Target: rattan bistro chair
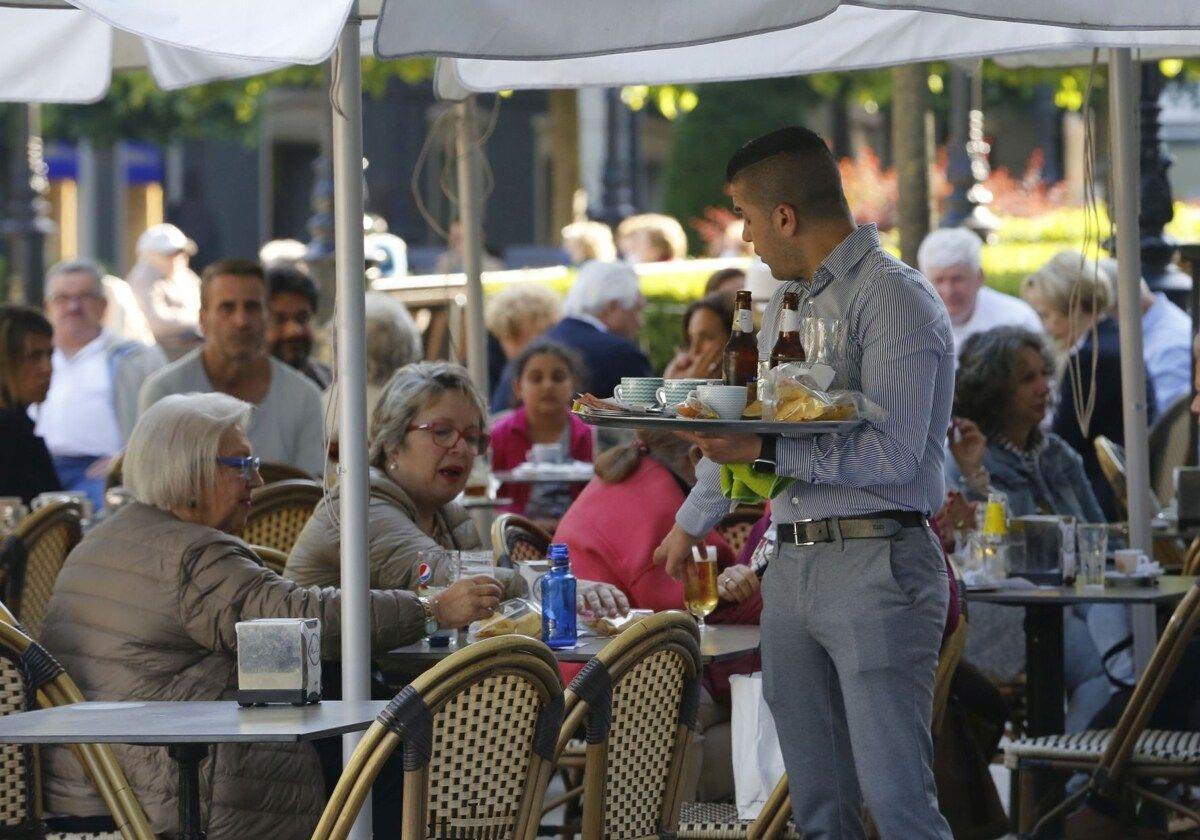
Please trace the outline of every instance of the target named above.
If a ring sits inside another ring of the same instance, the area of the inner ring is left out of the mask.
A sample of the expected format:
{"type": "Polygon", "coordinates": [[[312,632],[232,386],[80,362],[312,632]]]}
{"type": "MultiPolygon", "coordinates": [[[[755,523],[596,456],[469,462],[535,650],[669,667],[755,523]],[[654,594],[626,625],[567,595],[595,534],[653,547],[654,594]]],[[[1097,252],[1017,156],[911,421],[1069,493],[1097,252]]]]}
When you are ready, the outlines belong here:
{"type": "Polygon", "coordinates": [[[273,462],[261,462],[259,472],[264,481],[268,485],[291,480],[304,480],[311,481],[313,476],[301,469],[288,464],[273,462]]]}
{"type": "Polygon", "coordinates": [[[11,607],[21,625],[35,638],[40,635],[54,585],[68,555],[81,539],[80,510],[76,503],[64,501],[49,504],[27,516],[6,541],[0,553],[7,568],[4,575],[3,598],[11,607]]]}
{"type": "MultiPolygon", "coordinates": [[[[154,836],[144,812],[108,744],[72,745],[72,750],[106,804],[119,833],[44,833],[37,749],[32,745],[0,745],[0,836],[61,838],[65,840],[153,840],[154,836]]],[[[0,603],[0,716],[84,701],[76,685],[46,650],[15,626],[12,614],[0,603]]]]}
{"type": "Polygon", "coordinates": [[[601,650],[578,674],[566,692],[566,715],[555,752],[559,756],[582,724],[585,728],[587,745],[584,778],[582,840],[648,840],[672,836],[679,821],[679,794],[684,754],[694,731],[699,701],[701,666],[698,630],[693,619],[680,611],[667,611],[637,621],[601,650]]]}
{"type": "Polygon", "coordinates": [[[404,780],[402,826],[376,826],[376,836],[399,836],[400,840],[440,838],[532,840],[537,831],[540,808],[553,767],[553,753],[563,714],[562,686],[556,660],[544,644],[527,636],[511,635],[478,641],[441,661],[402,690],[366,732],[332,794],[312,840],[339,840],[346,836],[385,761],[398,747],[403,749],[404,780]]]}
{"type": "Polygon", "coordinates": [[[726,540],[736,556],[740,553],[746,542],[754,526],[763,516],[762,511],[746,510],[737,510],[725,515],[718,524],[716,530],[726,540]]]}
{"type": "Polygon", "coordinates": [[[286,555],[290,552],[302,530],[312,515],[316,506],[324,498],[324,491],[320,484],[309,479],[290,479],[269,484],[252,491],[252,507],[241,537],[248,543],[272,548],[286,555]]]}
{"type": "Polygon", "coordinates": [[[517,563],[546,559],[552,536],[530,520],[516,514],[509,513],[498,516],[492,525],[491,537],[495,567],[513,568],[517,563]]]}
{"type": "Polygon", "coordinates": [[[286,567],[287,555],[282,552],[268,546],[256,545],[251,545],[250,547],[262,563],[263,566],[274,572],[278,575],[282,576],[286,567]]]}
{"type": "MultiPolygon", "coordinates": [[[[1006,747],[1006,764],[1018,774],[1018,801],[1015,805],[1019,830],[1028,831],[1036,816],[1028,785],[1032,771],[1047,770],[1066,774],[1091,772],[1089,783],[1046,814],[1032,830],[1033,836],[1083,798],[1110,802],[1148,800],[1200,822],[1200,813],[1137,784],[1141,779],[1168,779],[1196,784],[1200,779],[1200,733],[1153,731],[1145,728],[1176,670],[1200,619],[1200,587],[1194,585],[1176,608],[1115,728],[1021,739],[1006,747]]],[[[1129,826],[1116,826],[1117,818],[1107,820],[1090,808],[1071,816],[1067,823],[1068,837],[1131,837],[1129,826]],[[1107,823],[1101,830],[1093,820],[1107,823]]]]}

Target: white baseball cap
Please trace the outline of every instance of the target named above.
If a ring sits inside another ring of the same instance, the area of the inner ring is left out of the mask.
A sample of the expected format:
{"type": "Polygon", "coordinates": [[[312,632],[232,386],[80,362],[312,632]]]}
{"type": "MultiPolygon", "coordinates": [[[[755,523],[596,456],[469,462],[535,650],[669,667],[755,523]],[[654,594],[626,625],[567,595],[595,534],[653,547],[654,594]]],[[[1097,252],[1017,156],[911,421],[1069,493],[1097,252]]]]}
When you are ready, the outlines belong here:
{"type": "Polygon", "coordinates": [[[136,252],[149,252],[163,254],[171,254],[182,251],[192,255],[196,254],[197,248],[196,243],[190,239],[176,226],[168,223],[160,223],[147,228],[139,237],[136,244],[136,252]]]}

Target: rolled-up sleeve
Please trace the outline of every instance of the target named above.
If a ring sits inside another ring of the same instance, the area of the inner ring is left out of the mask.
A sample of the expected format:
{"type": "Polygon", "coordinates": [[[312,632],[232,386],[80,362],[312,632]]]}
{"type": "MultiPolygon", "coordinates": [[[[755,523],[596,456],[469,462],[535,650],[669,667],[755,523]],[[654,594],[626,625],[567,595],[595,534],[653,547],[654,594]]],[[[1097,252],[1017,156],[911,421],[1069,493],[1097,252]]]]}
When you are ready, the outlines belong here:
{"type": "Polygon", "coordinates": [[[940,361],[946,350],[946,340],[937,326],[942,316],[924,290],[897,274],[881,278],[882,288],[867,296],[857,324],[862,348],[861,387],[863,395],[887,413],[882,420],[861,425],[849,434],[831,434],[802,438],[781,438],[777,448],[778,474],[809,483],[860,487],[907,484],[916,478],[927,443],[940,361]]]}

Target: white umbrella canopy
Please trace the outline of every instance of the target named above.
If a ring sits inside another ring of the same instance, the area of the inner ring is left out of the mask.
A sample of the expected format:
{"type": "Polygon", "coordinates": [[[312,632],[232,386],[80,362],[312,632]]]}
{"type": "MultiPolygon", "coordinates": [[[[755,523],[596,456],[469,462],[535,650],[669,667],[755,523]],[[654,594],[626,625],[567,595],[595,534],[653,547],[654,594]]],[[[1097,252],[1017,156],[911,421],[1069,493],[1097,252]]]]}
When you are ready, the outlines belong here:
{"type": "Polygon", "coordinates": [[[1114,0],[1011,0],[1000,5],[992,0],[758,0],[730,3],[725,0],[604,0],[444,0],[436,5],[423,0],[387,0],[382,11],[375,52],[384,59],[427,54],[444,57],[537,60],[602,55],[668,47],[685,47],[806,26],[826,16],[857,6],[881,12],[947,13],[965,17],[1100,30],[1200,29],[1200,5],[1192,0],[1157,0],[1153,4],[1114,0]]]}
{"type": "Polygon", "coordinates": [[[1200,30],[1109,31],[1071,28],[1010,21],[965,19],[959,15],[842,5],[828,16],[802,26],[697,45],[593,56],[535,61],[463,58],[439,59],[436,84],[443,98],[461,98],[461,91],[488,91],[644,84],[695,83],[880,68],[919,61],[994,58],[1010,66],[1088,63],[1093,48],[1130,47],[1172,55],[1200,50],[1200,30]]]}

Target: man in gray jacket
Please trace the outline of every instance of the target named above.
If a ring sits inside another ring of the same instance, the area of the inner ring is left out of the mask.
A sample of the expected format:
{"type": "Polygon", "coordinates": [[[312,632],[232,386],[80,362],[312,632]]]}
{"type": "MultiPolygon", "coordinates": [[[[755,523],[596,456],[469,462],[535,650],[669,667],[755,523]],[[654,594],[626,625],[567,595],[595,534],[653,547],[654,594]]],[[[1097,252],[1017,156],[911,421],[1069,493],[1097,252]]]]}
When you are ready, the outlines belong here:
{"type": "Polygon", "coordinates": [[[45,439],[64,489],[85,491],[98,511],[103,504],[104,481],[111,458],[122,450],[136,421],[138,394],[143,381],[167,362],[160,348],[122,339],[102,327],[107,307],[101,267],[88,259],[60,262],[49,270],[45,286],[45,310],[54,330],[53,376],[47,399],[36,408],[37,434],[45,439]]]}

